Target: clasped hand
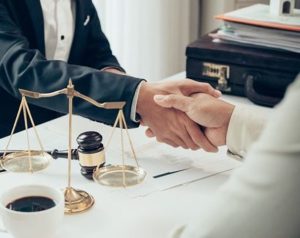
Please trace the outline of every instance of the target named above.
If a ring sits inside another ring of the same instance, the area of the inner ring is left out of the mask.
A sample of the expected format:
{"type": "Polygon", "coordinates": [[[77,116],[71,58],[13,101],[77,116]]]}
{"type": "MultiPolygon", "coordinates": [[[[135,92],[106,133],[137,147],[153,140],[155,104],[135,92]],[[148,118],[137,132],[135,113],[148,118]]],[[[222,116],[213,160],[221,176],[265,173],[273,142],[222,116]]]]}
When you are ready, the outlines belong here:
{"type": "Polygon", "coordinates": [[[177,81],[166,81],[158,83],[143,83],[141,87],[137,104],[137,112],[141,117],[141,124],[148,127],[145,134],[150,137],[156,137],[157,141],[166,143],[174,147],[181,147],[187,149],[191,149],[195,150],[201,148],[209,152],[217,152],[217,147],[225,143],[226,134],[229,120],[233,110],[233,106],[218,99],[222,93],[212,88],[209,84],[197,82],[188,79],[177,81]]]}

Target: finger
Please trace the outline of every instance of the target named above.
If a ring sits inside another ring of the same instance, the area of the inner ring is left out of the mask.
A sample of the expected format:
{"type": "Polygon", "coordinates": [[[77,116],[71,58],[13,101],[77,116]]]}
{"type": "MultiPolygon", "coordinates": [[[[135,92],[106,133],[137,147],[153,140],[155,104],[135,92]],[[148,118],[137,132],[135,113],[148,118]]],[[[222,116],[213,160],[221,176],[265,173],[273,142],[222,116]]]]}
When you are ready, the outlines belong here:
{"type": "Polygon", "coordinates": [[[173,141],[177,143],[176,144],[179,146],[177,147],[182,147],[184,149],[189,149],[189,148],[185,141],[184,140],[183,141],[181,137],[177,136],[174,135],[172,138],[173,141]]]}
{"type": "Polygon", "coordinates": [[[215,91],[213,96],[217,98],[218,98],[222,96],[222,92],[216,89],[213,91],[215,91]]]}
{"type": "MultiPolygon", "coordinates": [[[[188,147],[184,141],[181,138],[174,134],[175,135],[169,136],[167,136],[173,139],[163,138],[157,138],[157,142],[158,141],[162,143],[165,143],[177,148],[179,146],[185,149],[188,149],[188,147]]],[[[154,132],[149,128],[145,131],[146,136],[152,138],[156,136],[154,132]]]]}
{"type": "Polygon", "coordinates": [[[172,138],[170,137],[161,138],[157,137],[156,139],[158,142],[167,144],[172,146],[173,147],[178,148],[176,147],[181,147],[185,149],[187,149],[187,147],[183,141],[178,137],[174,134],[173,136],[172,134],[172,138]]]}
{"type": "Polygon", "coordinates": [[[159,105],[166,108],[173,108],[186,112],[193,99],[192,98],[180,95],[171,94],[169,95],[155,95],[154,97],[154,101],[159,105]]]}
{"type": "Polygon", "coordinates": [[[194,150],[200,149],[199,145],[195,144],[192,138],[188,132],[185,126],[184,127],[180,132],[180,134],[178,130],[179,135],[178,133],[178,137],[183,141],[184,141],[187,147],[188,148],[194,150]]]}
{"type": "Polygon", "coordinates": [[[201,129],[196,123],[193,123],[186,127],[186,128],[194,143],[201,147],[202,149],[208,152],[217,152],[218,150],[218,148],[211,143],[204,134],[201,129]]]}
{"type": "Polygon", "coordinates": [[[146,125],[142,119],[140,121],[140,125],[142,126],[146,126],[146,125]]]}
{"type": "Polygon", "coordinates": [[[161,142],[169,145],[175,148],[178,148],[180,146],[178,145],[172,141],[167,139],[163,140],[165,141],[159,141],[157,142],[161,142]]]}
{"type": "Polygon", "coordinates": [[[183,147],[181,148],[187,149],[189,148],[183,139],[175,134],[172,134],[172,136],[169,136],[165,138],[158,140],[165,143],[170,144],[171,141],[173,144],[172,146],[174,147],[173,145],[176,145],[176,147],[183,147]]]}
{"type": "Polygon", "coordinates": [[[185,113],[181,112],[175,110],[176,114],[176,120],[174,119],[173,123],[174,123],[171,127],[174,134],[177,134],[177,140],[180,140],[183,148],[187,149],[191,149],[194,150],[199,149],[199,146],[196,144],[194,142],[190,136],[186,129],[185,124],[189,123],[193,123],[186,115],[185,113]]]}
{"type": "Polygon", "coordinates": [[[153,131],[149,128],[145,131],[146,136],[151,138],[154,137],[155,137],[155,135],[153,131]]]}
{"type": "Polygon", "coordinates": [[[218,90],[214,89],[210,84],[206,83],[198,82],[194,80],[186,79],[187,80],[183,83],[182,90],[183,94],[187,96],[188,96],[195,93],[200,93],[198,92],[209,94],[215,97],[219,97],[223,94],[218,90]]]}

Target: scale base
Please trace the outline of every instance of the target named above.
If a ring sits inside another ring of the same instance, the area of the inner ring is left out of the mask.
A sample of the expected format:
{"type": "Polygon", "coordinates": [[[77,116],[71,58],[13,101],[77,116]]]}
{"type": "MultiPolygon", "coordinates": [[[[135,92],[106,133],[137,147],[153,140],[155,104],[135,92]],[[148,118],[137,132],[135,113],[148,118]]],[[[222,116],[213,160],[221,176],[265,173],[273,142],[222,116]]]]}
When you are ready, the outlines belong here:
{"type": "Polygon", "coordinates": [[[67,187],[64,192],[65,202],[65,214],[69,214],[70,215],[83,212],[86,211],[91,208],[94,204],[94,199],[91,195],[84,191],[80,190],[75,190],[75,189],[71,187],[67,187]]]}

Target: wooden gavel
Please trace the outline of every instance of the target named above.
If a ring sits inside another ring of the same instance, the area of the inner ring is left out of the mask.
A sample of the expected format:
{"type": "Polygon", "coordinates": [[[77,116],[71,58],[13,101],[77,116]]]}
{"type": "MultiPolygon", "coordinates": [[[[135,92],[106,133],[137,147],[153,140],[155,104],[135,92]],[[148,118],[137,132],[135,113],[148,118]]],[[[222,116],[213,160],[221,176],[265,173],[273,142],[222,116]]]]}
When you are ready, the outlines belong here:
{"type": "MultiPolygon", "coordinates": [[[[76,139],[78,144],[78,149],[71,149],[71,160],[78,160],[81,167],[81,174],[88,179],[92,179],[93,173],[97,166],[103,167],[105,163],[105,159],[104,148],[102,142],[102,136],[97,132],[93,131],[89,131],[80,134],[76,139]]],[[[51,151],[44,151],[53,157],[53,159],[63,158],[68,159],[68,150],[59,150],[55,149],[51,151]]],[[[0,158],[1,160],[5,152],[6,155],[11,153],[20,152],[20,150],[8,150],[6,151],[0,151],[0,158]]],[[[0,167],[0,172],[6,171],[0,167]]]]}

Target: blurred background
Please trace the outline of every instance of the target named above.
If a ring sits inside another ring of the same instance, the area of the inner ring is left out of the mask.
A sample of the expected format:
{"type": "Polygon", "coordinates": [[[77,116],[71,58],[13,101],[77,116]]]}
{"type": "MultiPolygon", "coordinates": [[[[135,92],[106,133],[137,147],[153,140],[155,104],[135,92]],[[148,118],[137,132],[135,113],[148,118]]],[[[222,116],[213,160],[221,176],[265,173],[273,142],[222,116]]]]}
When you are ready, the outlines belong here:
{"type": "MultiPolygon", "coordinates": [[[[156,81],[185,70],[185,48],[187,44],[195,40],[202,35],[216,29],[220,23],[213,19],[215,15],[257,3],[262,3],[269,4],[269,0],[93,0],[98,11],[103,29],[110,41],[113,52],[118,58],[122,66],[126,69],[128,74],[135,76],[144,78],[150,81],[156,81]]],[[[300,0],[296,0],[296,6],[300,9],[300,0]]]]}

